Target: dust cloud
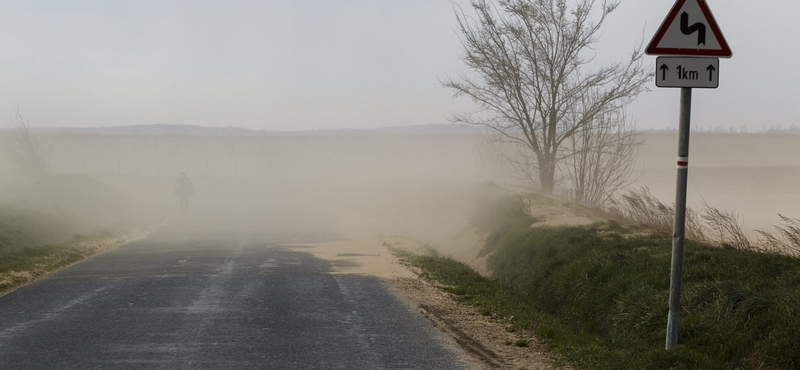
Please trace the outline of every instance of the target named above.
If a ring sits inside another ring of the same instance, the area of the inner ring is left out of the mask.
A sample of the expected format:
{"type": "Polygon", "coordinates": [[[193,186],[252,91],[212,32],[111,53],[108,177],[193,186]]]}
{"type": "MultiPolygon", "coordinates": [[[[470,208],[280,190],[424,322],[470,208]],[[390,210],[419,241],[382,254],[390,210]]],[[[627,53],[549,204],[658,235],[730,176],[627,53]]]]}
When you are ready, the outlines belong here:
{"type": "Polygon", "coordinates": [[[337,238],[337,229],[358,223],[363,224],[362,233],[404,233],[436,242],[466,226],[476,187],[485,179],[505,180],[503,170],[487,164],[477,135],[443,134],[439,135],[367,134],[363,135],[189,136],[132,136],[42,134],[37,137],[49,154],[53,185],[43,187],[17,173],[5,157],[1,163],[3,196],[0,202],[54,209],[69,216],[85,229],[143,219],[152,224],[162,223],[176,230],[228,231],[270,233],[289,241],[301,237],[312,240],[337,238]],[[193,193],[186,216],[180,214],[174,190],[181,171],[192,181],[193,193]]]}
{"type": "MultiPolygon", "coordinates": [[[[513,172],[478,134],[365,134],[289,134],[265,136],[214,135],[210,136],[159,136],[68,134],[45,134],[37,135],[50,160],[51,179],[46,182],[31,180],[17,172],[7,156],[0,157],[0,203],[42,209],[69,217],[81,232],[128,222],[143,222],[166,225],[178,230],[236,231],[273,234],[288,242],[300,237],[312,240],[330,240],[346,234],[402,235],[434,245],[444,245],[466,229],[483,182],[514,183],[513,172]],[[182,217],[173,188],[181,171],[192,181],[194,192],[189,201],[189,212],[182,217]]],[[[704,200],[716,207],[739,211],[749,232],[778,222],[777,213],[800,218],[800,136],[753,134],[692,134],[688,204],[698,207],[704,200]]],[[[677,134],[646,134],[639,156],[641,175],[633,186],[648,186],[656,197],[671,203],[674,196],[677,134]]],[[[0,131],[3,147],[8,147],[8,133],[0,131]]]]}
{"type": "MultiPolygon", "coordinates": [[[[800,218],[800,134],[740,134],[692,133],[690,140],[687,205],[696,209],[702,209],[704,201],[714,207],[732,210],[739,214],[746,232],[751,237],[756,237],[755,229],[772,230],[772,225],[781,224],[778,213],[793,218],[800,218]]],[[[672,134],[647,134],[639,155],[640,177],[634,186],[648,186],[654,196],[671,204],[674,200],[675,189],[677,146],[678,138],[676,132],[672,134]]]]}

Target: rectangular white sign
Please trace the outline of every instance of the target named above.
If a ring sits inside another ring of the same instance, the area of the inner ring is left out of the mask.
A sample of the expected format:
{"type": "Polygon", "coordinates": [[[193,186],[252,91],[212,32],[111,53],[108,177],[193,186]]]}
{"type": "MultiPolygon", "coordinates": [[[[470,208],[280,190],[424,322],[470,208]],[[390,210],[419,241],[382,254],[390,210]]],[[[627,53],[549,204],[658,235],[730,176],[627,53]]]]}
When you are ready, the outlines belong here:
{"type": "Polygon", "coordinates": [[[657,87],[678,87],[701,88],[717,88],[719,84],[719,58],[691,57],[657,57],[656,72],[655,78],[657,87]]]}

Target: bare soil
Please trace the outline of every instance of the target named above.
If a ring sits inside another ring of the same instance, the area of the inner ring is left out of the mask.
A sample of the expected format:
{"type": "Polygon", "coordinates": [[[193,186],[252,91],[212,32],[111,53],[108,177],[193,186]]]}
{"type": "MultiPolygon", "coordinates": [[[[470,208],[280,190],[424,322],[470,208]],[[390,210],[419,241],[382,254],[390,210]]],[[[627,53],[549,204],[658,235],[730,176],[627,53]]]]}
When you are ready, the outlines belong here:
{"type": "Polygon", "coordinates": [[[557,369],[555,357],[547,351],[532,332],[523,330],[512,332],[506,330],[514,318],[497,317],[483,315],[473,307],[455,301],[451,295],[443,291],[432,282],[421,277],[413,268],[405,266],[416,274],[415,278],[399,277],[390,281],[400,292],[404,299],[426,317],[438,328],[452,336],[458,344],[483,364],[485,369],[523,369],[534,370],[557,369]],[[516,345],[525,342],[527,347],[516,345]]]}
{"type": "MultiPolygon", "coordinates": [[[[385,279],[394,289],[397,296],[430,320],[434,326],[447,333],[473,357],[472,362],[480,369],[559,369],[555,356],[546,349],[531,331],[509,331],[513,317],[486,316],[474,307],[461,303],[435,283],[422,277],[421,272],[400,262],[390,251],[390,247],[418,254],[434,253],[466,263],[482,274],[486,274],[486,256],[478,257],[485,236],[478,233],[470,226],[469,217],[475,211],[468,192],[451,191],[427,195],[431,198],[423,202],[413,197],[397,203],[388,202],[339,215],[335,231],[343,238],[337,241],[310,245],[304,244],[303,251],[312,253],[317,257],[335,262],[336,269],[334,273],[370,275],[385,279]]],[[[602,220],[602,215],[588,214],[586,210],[558,198],[533,196],[529,199],[530,213],[537,218],[542,226],[590,224],[602,220]]],[[[524,192],[518,189],[506,189],[511,194],[524,192]]]]}

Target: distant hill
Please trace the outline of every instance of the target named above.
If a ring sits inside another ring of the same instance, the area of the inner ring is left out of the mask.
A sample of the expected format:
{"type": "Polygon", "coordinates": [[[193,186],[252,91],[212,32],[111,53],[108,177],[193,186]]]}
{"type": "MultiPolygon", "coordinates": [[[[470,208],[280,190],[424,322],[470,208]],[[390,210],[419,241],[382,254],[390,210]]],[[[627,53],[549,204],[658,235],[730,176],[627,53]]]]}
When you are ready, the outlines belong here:
{"type": "MultiPolygon", "coordinates": [[[[338,129],[295,131],[257,130],[232,126],[214,127],[191,125],[165,124],[146,124],[143,125],[71,128],[32,128],[33,132],[43,134],[64,134],[118,136],[235,136],[239,137],[258,136],[293,136],[336,135],[461,135],[484,134],[494,132],[485,127],[457,124],[437,124],[401,126],[366,129],[338,129]]],[[[726,133],[737,134],[742,133],[765,134],[799,134],[800,130],[796,124],[785,128],[780,126],[772,127],[758,131],[751,131],[744,129],[692,127],[692,133],[726,133]]],[[[677,134],[677,127],[676,128],[636,130],[640,133],[659,134],[677,134]]],[[[0,133],[11,129],[0,126],[0,133]]]]}
{"type": "Polygon", "coordinates": [[[248,136],[263,135],[265,131],[258,131],[229,126],[225,127],[207,127],[191,125],[161,124],[148,124],[143,125],[104,127],[65,128],[34,128],[33,131],[37,133],[48,134],[72,134],[93,135],[116,136],[214,136],[219,135],[248,136]]]}
{"type": "Polygon", "coordinates": [[[241,136],[298,136],[321,135],[452,135],[479,134],[488,132],[486,128],[452,124],[438,124],[390,127],[370,129],[345,129],[294,131],[280,131],[258,130],[230,126],[222,127],[210,127],[191,125],[161,124],[148,124],[144,125],[105,127],[61,128],[43,128],[33,129],[34,132],[44,134],[69,134],[115,136],[241,136]]]}

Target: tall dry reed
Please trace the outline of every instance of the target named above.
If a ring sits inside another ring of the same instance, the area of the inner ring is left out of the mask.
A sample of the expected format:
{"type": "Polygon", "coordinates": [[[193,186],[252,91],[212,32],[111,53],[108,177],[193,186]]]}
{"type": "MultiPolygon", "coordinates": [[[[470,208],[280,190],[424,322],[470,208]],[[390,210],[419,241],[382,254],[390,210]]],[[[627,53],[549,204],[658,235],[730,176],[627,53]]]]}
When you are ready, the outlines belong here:
{"type": "MultiPolygon", "coordinates": [[[[692,240],[735,249],[787,255],[800,258],[800,219],[787,217],[779,214],[781,225],[773,225],[776,231],[755,230],[760,236],[754,240],[746,236],[742,223],[743,217],[733,210],[722,209],[711,206],[704,201],[702,211],[698,212],[688,206],[686,210],[686,238],[692,240]]],[[[630,222],[644,225],[656,231],[669,234],[673,232],[674,214],[674,206],[666,204],[653,196],[647,187],[640,187],[611,200],[605,210],[615,216],[630,222]]]]}

